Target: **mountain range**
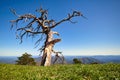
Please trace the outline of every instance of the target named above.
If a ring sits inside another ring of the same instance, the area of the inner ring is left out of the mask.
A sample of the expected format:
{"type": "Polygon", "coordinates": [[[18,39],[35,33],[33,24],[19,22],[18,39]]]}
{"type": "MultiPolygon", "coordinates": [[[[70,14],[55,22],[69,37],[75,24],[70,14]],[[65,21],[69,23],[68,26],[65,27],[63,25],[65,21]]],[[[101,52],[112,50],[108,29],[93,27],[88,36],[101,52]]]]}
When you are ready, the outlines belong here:
{"type": "MultiPolygon", "coordinates": [[[[79,59],[82,63],[87,64],[96,62],[99,63],[120,63],[120,55],[115,55],[117,56],[111,55],[107,55],[109,56],[64,56],[65,60],[66,63],[69,64],[73,64],[74,63],[73,60],[75,58],[79,59]]],[[[15,64],[16,59],[17,61],[17,56],[0,56],[0,63],[6,63],[11,64],[15,64]]],[[[32,57],[34,58],[36,62],[40,62],[40,58],[41,57],[37,56],[32,57]]]]}

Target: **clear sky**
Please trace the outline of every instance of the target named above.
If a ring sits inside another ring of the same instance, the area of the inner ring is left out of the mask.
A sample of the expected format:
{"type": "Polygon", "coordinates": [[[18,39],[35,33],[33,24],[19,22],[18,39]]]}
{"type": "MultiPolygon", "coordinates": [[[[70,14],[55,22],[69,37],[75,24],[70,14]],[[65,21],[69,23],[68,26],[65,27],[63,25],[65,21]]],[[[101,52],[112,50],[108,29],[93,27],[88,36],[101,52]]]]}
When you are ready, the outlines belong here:
{"type": "Polygon", "coordinates": [[[72,10],[78,10],[82,12],[88,19],[88,20],[85,19],[81,17],[74,18],[73,21],[77,21],[77,23],[75,24],[71,24],[70,22],[66,22],[56,27],[54,30],[55,31],[59,32],[62,41],[56,44],[54,48],[56,50],[62,51],[64,55],[120,55],[120,0],[1,0],[0,3],[0,35],[1,33],[0,42],[0,56],[19,56],[24,53],[27,52],[33,55],[39,55],[39,53],[38,48],[33,48],[35,47],[34,42],[36,40],[28,39],[24,39],[24,42],[21,44],[19,44],[20,41],[16,39],[15,32],[15,30],[10,30],[11,25],[9,21],[17,18],[10,12],[9,8],[13,8],[16,9],[17,13],[22,14],[27,13],[31,13],[36,14],[35,10],[41,6],[49,11],[49,18],[55,19],[57,21],[66,17],[68,13],[72,12],[72,10]]]}

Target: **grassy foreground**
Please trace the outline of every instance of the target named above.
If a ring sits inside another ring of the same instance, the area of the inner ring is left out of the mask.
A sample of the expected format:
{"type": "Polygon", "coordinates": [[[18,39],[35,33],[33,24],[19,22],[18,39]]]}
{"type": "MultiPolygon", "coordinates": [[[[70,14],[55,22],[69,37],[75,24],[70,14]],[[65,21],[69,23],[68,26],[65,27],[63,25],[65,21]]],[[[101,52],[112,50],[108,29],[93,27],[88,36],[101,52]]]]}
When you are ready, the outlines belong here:
{"type": "Polygon", "coordinates": [[[6,64],[0,64],[0,80],[120,80],[120,64],[114,64],[110,63],[112,64],[97,64],[91,65],[93,64],[89,65],[88,64],[84,65],[86,64],[76,65],[54,65],[49,67],[35,66],[24,66],[20,65],[6,64]]]}

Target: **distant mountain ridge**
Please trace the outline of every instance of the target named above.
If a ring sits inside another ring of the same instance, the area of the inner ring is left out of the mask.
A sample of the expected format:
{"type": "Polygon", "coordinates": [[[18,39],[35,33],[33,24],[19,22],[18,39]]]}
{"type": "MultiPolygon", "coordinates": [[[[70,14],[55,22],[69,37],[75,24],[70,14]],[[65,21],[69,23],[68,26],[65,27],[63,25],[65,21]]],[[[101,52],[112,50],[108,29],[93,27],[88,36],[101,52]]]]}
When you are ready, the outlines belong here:
{"type": "Polygon", "coordinates": [[[17,59],[17,57],[15,56],[0,56],[0,63],[6,63],[11,64],[15,64],[15,62],[17,59]]]}
{"type": "Polygon", "coordinates": [[[66,61],[68,62],[66,63],[73,64],[73,60],[74,58],[81,59],[82,62],[83,60],[83,63],[87,63],[85,64],[93,62],[106,63],[120,63],[120,55],[110,55],[104,56],[98,55],[100,56],[65,56],[65,59],[68,59],[66,61]]]}
{"type": "Polygon", "coordinates": [[[103,63],[97,59],[90,57],[86,57],[78,59],[84,64],[88,64],[97,63],[103,63]]]}
{"type": "MultiPolygon", "coordinates": [[[[76,58],[82,61],[82,63],[87,64],[94,62],[105,63],[111,63],[109,62],[114,63],[120,63],[120,55],[115,56],[111,55],[107,56],[64,56],[67,64],[73,64],[73,59],[76,58]]],[[[4,63],[15,64],[16,59],[17,61],[17,56],[0,56],[0,63],[4,63]]],[[[35,56],[34,59],[37,61],[35,62],[40,62],[40,57],[38,56],[39,57],[35,56]]]]}

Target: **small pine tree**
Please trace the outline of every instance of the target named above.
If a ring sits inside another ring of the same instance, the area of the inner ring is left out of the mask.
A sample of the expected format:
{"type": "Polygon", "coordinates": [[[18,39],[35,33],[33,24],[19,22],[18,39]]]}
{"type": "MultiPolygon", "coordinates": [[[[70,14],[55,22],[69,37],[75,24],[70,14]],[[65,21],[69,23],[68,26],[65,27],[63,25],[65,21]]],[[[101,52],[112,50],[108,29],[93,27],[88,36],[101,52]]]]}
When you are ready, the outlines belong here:
{"type": "Polygon", "coordinates": [[[22,65],[35,65],[36,63],[34,59],[35,58],[30,57],[33,55],[25,53],[20,57],[19,56],[17,62],[16,60],[17,63],[15,64],[22,65]]]}

